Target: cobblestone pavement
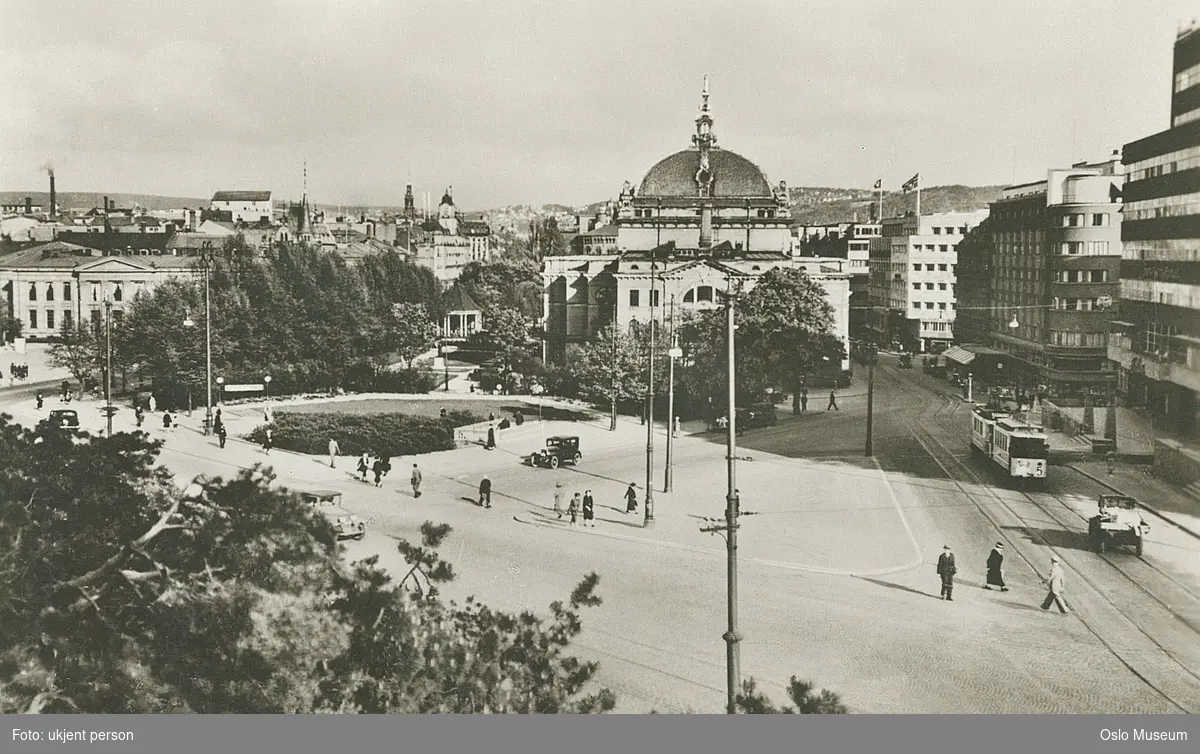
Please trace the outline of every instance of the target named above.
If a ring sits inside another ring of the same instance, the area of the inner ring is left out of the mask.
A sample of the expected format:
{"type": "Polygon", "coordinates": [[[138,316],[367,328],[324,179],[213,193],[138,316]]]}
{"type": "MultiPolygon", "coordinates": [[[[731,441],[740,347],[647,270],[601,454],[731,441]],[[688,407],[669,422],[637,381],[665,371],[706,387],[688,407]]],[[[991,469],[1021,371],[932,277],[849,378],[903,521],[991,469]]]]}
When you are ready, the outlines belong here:
{"type": "MultiPolygon", "coordinates": [[[[739,537],[742,668],[779,700],[792,673],[839,692],[856,712],[1010,713],[1195,712],[1200,709],[1200,687],[1178,666],[1173,681],[1164,671],[1177,655],[1186,663],[1186,626],[1161,634],[1162,605],[1142,594],[1114,568],[1098,586],[1108,588],[1117,606],[1096,596],[1093,553],[1070,551],[1067,595],[1076,611],[1067,617],[1038,610],[1048,551],[1067,552],[1063,542],[1029,539],[1030,500],[1009,500],[1008,519],[992,520],[1010,492],[968,479],[931,437],[912,433],[914,415],[938,411],[939,397],[918,384],[888,383],[886,366],[877,371],[876,462],[862,457],[865,399],[847,394],[839,412],[782,413],[780,426],[747,432],[739,441],[738,485],[745,512],[739,537]],[[998,537],[1010,543],[1007,593],[983,591],[983,560],[998,537]],[[946,542],[958,551],[959,581],[952,604],[939,600],[934,560],[946,542]],[[1148,614],[1140,623],[1121,613],[1122,599],[1148,614]]],[[[327,460],[275,450],[269,456],[239,439],[261,416],[251,407],[223,412],[232,434],[224,451],[198,431],[202,411],[168,434],[162,460],[185,481],[198,473],[226,475],[257,462],[270,463],[285,486],[329,486],[346,492],[346,507],[372,522],[367,539],[346,546],[350,558],[379,554],[384,566],[398,567],[395,538],[414,538],[423,520],[445,521],[455,528],[443,551],[461,576],[445,593],[458,599],[472,594],[500,608],[545,610],[550,601],[563,598],[587,571],[600,572],[603,606],[586,612],[578,654],[601,661],[600,681],[618,691],[620,712],[721,712],[724,705],[725,558],[722,539],[699,531],[703,518],[723,516],[725,488],[724,446],[715,435],[686,434],[674,444],[675,491],[661,493],[664,431],[656,433],[656,521],[644,529],[639,515],[624,515],[621,492],[633,480],[644,498],[645,428],[625,419],[610,433],[606,421],[528,424],[501,435],[496,452],[476,447],[393,461],[394,472],[382,490],[353,479],[350,457],[331,470],[327,460]],[[531,469],[521,459],[550,433],[579,433],[585,457],[579,468],[531,469]],[[548,510],[556,481],[571,491],[594,490],[598,520],[595,529],[572,528],[548,510]],[[493,481],[493,509],[483,510],[473,503],[479,478],[486,472],[493,481]],[[406,482],[413,459],[425,473],[425,495],[414,500],[406,482]]],[[[1092,494],[1076,474],[1047,495],[1092,494]]],[[[7,409],[26,422],[37,418],[30,402],[7,409]]],[[[132,427],[132,416],[123,411],[114,423],[117,431],[132,427]]],[[[100,427],[100,411],[80,410],[87,424],[100,427]]],[[[1070,528],[1047,520],[1041,529],[1070,528]]]]}

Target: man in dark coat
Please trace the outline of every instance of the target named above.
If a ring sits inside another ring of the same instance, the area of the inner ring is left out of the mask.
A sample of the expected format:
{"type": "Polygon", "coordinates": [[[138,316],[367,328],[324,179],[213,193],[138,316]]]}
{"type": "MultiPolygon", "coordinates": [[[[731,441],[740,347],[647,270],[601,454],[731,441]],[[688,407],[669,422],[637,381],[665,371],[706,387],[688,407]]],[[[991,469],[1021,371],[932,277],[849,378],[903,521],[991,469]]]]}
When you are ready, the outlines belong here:
{"type": "Polygon", "coordinates": [[[808,403],[808,391],[806,387],[802,387],[800,395],[801,408],[802,412],[806,412],[808,403]]]}
{"type": "Polygon", "coordinates": [[[487,433],[487,438],[485,446],[486,449],[491,450],[496,447],[495,436],[495,429],[493,426],[489,426],[487,433]]]}
{"type": "Polygon", "coordinates": [[[945,545],[943,553],[939,557],[937,565],[937,572],[941,579],[941,596],[943,600],[952,601],[952,594],[954,582],[954,576],[956,573],[956,568],[954,555],[949,545],[945,545]]]}
{"type": "Polygon", "coordinates": [[[1004,551],[1003,544],[998,542],[991,551],[987,560],[987,574],[986,583],[984,588],[990,590],[992,586],[999,587],[1000,591],[1004,592],[1008,591],[1003,578],[1002,567],[1004,556],[1004,551]]]}
{"type": "Polygon", "coordinates": [[[486,508],[491,508],[491,479],[485,474],[482,479],[479,486],[479,505],[486,508]]]}

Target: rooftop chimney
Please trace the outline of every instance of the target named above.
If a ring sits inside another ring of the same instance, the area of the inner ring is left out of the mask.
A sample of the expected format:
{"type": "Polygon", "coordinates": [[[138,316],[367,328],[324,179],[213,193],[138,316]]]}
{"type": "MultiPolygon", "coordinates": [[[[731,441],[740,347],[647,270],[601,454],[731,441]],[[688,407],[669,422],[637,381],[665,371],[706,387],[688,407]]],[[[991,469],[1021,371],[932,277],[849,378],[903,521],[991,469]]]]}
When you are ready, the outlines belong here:
{"type": "Polygon", "coordinates": [[[52,220],[56,217],[57,211],[56,197],[55,178],[52,169],[49,173],[50,190],[49,207],[49,216],[52,220]]]}
{"type": "Polygon", "coordinates": [[[110,207],[109,200],[109,196],[104,196],[103,202],[104,201],[103,209],[106,215],[110,207]]]}

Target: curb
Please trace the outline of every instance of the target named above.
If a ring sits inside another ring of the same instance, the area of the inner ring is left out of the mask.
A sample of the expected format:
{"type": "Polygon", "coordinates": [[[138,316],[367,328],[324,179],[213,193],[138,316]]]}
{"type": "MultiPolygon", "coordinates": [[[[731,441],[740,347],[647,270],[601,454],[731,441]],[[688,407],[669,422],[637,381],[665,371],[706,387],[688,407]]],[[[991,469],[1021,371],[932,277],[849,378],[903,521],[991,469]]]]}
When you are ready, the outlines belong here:
{"type": "Polygon", "coordinates": [[[1072,464],[1065,465],[1098,484],[1118,494],[1133,497],[1138,500],[1138,505],[1152,514],[1164,520],[1185,532],[1195,538],[1200,540],[1200,534],[1187,526],[1180,523],[1143,502],[1138,496],[1129,495],[1124,491],[1083,470],[1072,464]]]}

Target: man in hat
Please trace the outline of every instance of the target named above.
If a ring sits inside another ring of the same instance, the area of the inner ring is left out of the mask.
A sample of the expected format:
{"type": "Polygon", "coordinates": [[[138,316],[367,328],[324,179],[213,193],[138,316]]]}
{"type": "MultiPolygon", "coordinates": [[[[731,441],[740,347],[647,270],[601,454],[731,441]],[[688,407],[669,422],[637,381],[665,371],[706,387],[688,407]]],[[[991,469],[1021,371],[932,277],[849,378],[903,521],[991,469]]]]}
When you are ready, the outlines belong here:
{"type": "Polygon", "coordinates": [[[1065,605],[1064,592],[1064,575],[1060,559],[1057,555],[1052,555],[1051,560],[1051,571],[1045,582],[1048,587],[1048,593],[1041,606],[1044,611],[1049,609],[1052,604],[1057,605],[1063,615],[1069,613],[1069,608],[1065,605]]]}
{"type": "Polygon", "coordinates": [[[563,507],[562,507],[564,492],[562,488],[562,482],[557,482],[553,498],[553,510],[559,519],[561,519],[563,515],[563,507]]]}
{"type": "Polygon", "coordinates": [[[987,567],[987,576],[984,588],[990,590],[992,586],[999,587],[1000,591],[1004,592],[1008,591],[1003,578],[1002,567],[1004,556],[1004,548],[1002,543],[997,542],[989,555],[986,565],[987,567]]]}
{"type": "Polygon", "coordinates": [[[939,557],[937,565],[937,572],[941,579],[941,596],[943,600],[952,601],[952,593],[956,571],[955,558],[950,545],[945,545],[942,553],[939,557]]]}

